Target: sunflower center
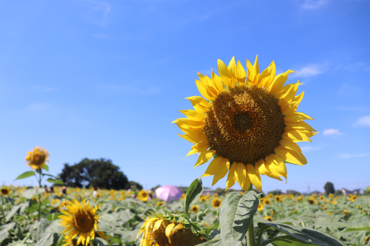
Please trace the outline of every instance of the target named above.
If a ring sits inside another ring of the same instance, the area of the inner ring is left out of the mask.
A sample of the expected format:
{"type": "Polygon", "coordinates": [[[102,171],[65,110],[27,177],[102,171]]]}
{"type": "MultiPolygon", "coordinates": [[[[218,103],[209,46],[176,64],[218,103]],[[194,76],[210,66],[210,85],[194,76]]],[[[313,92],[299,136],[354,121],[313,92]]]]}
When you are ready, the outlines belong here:
{"type": "Polygon", "coordinates": [[[74,222],[75,220],[75,229],[80,232],[90,232],[94,227],[94,216],[88,211],[78,211],[75,215],[74,222]]]}
{"type": "Polygon", "coordinates": [[[257,87],[240,86],[236,86],[220,93],[213,102],[207,115],[204,130],[210,144],[211,149],[215,150],[218,155],[228,159],[232,162],[240,162],[246,164],[252,164],[274,152],[274,149],[278,146],[284,132],[284,118],[278,105],[276,99],[265,90],[257,87]]]}
{"type": "Polygon", "coordinates": [[[33,156],[32,163],[37,165],[41,165],[45,160],[46,155],[45,157],[45,155],[35,154],[33,156]]]}

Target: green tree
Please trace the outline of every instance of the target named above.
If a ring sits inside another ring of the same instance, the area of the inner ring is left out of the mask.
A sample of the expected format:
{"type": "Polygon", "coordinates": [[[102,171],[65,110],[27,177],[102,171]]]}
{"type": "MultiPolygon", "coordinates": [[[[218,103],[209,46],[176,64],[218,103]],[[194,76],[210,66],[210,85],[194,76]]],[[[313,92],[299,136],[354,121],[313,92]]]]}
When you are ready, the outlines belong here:
{"type": "Polygon", "coordinates": [[[127,177],[119,170],[120,168],[112,163],[112,161],[108,159],[90,159],[86,158],[76,164],[71,166],[67,163],[65,164],[61,174],[59,174],[60,179],[69,186],[76,187],[98,187],[104,189],[116,189],[114,190],[124,189],[128,183],[127,177]]]}
{"type": "Polygon", "coordinates": [[[325,191],[325,195],[334,194],[335,192],[335,191],[333,183],[329,182],[327,182],[324,187],[325,191]]]}
{"type": "Polygon", "coordinates": [[[125,189],[132,189],[133,191],[142,190],[143,188],[144,187],[140,184],[134,181],[130,181],[125,185],[125,189]]]}

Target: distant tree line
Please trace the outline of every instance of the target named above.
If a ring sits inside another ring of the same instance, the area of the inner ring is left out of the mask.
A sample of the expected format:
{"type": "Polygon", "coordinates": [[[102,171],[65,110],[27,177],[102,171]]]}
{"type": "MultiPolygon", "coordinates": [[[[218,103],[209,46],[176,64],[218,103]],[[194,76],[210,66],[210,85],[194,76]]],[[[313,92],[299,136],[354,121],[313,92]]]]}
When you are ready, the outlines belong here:
{"type": "Polygon", "coordinates": [[[134,181],[129,181],[122,171],[120,171],[120,167],[113,164],[111,160],[107,159],[91,159],[85,158],[78,163],[73,165],[70,165],[66,162],[62,171],[59,175],[60,179],[67,185],[71,187],[77,187],[81,188],[96,187],[103,189],[112,189],[117,190],[134,188],[132,189],[140,190],[143,188],[142,185],[134,181]]]}

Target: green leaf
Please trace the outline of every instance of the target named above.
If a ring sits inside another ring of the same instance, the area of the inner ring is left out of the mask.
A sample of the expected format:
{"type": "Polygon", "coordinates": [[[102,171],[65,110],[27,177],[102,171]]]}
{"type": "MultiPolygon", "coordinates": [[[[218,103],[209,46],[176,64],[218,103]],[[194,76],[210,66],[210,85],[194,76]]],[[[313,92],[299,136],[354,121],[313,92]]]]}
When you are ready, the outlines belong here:
{"type": "Polygon", "coordinates": [[[11,223],[10,223],[2,226],[0,232],[0,242],[1,244],[3,240],[4,241],[7,237],[8,239],[9,234],[8,232],[9,230],[14,228],[16,224],[15,222],[11,223]]]}
{"type": "Polygon", "coordinates": [[[46,228],[50,225],[50,221],[44,218],[41,218],[41,220],[37,222],[30,226],[30,230],[29,231],[33,240],[38,241],[44,236],[46,228]]]}
{"type": "Polygon", "coordinates": [[[6,221],[9,221],[13,215],[17,213],[20,208],[21,208],[23,204],[18,204],[20,205],[16,205],[12,207],[12,208],[9,212],[6,217],[6,221]]]}
{"type": "Polygon", "coordinates": [[[28,189],[24,191],[23,190],[22,196],[28,199],[33,198],[31,197],[35,196],[39,194],[41,194],[45,191],[44,190],[43,188],[32,188],[28,189]]]}
{"type": "Polygon", "coordinates": [[[317,245],[315,244],[307,243],[289,235],[284,235],[286,236],[274,237],[273,239],[269,240],[269,244],[270,243],[275,246],[292,246],[290,245],[298,246],[302,246],[317,245]]]}
{"type": "Polygon", "coordinates": [[[370,226],[363,226],[365,227],[351,228],[347,228],[342,232],[346,232],[361,231],[370,231],[370,226]]]}
{"type": "MultiPolygon", "coordinates": [[[[297,239],[302,242],[309,243],[314,245],[327,246],[344,246],[341,242],[334,238],[319,231],[291,225],[280,224],[269,222],[258,222],[262,234],[266,230],[273,228],[278,230],[283,233],[287,234],[297,239]]],[[[267,240],[262,243],[261,246],[264,246],[270,243],[273,239],[267,240]]],[[[260,233],[259,238],[260,240],[261,235],[260,233]]]]}
{"type": "Polygon", "coordinates": [[[44,173],[42,173],[42,176],[48,176],[53,178],[57,178],[56,177],[50,174],[44,173]]]}
{"type": "Polygon", "coordinates": [[[108,246],[109,245],[104,239],[100,238],[98,238],[98,237],[94,239],[94,243],[96,243],[96,245],[101,246],[108,246]]]}
{"type": "Polygon", "coordinates": [[[14,181],[17,180],[26,178],[34,175],[35,176],[36,176],[34,171],[29,171],[25,172],[17,177],[14,181]]]}
{"type": "Polygon", "coordinates": [[[57,180],[49,178],[50,179],[47,179],[48,182],[56,184],[64,184],[64,182],[60,180],[57,180]]]}
{"type": "Polygon", "coordinates": [[[49,169],[48,165],[45,165],[41,168],[47,171],[49,171],[49,169]]]}
{"type": "Polygon", "coordinates": [[[43,237],[34,245],[37,246],[50,246],[57,242],[57,241],[59,237],[57,233],[45,233],[43,237]]]}
{"type": "Polygon", "coordinates": [[[242,245],[241,243],[245,236],[253,217],[257,210],[259,201],[257,193],[252,190],[248,190],[243,197],[239,192],[233,192],[227,195],[223,201],[220,208],[220,216],[219,216],[221,228],[221,235],[222,245],[242,245]]]}
{"type": "Polygon", "coordinates": [[[187,191],[184,203],[185,208],[185,212],[188,216],[189,215],[188,210],[189,212],[189,207],[199,199],[202,194],[204,188],[203,187],[201,178],[197,178],[191,183],[187,191]]]}
{"type": "Polygon", "coordinates": [[[48,214],[46,218],[51,222],[52,222],[59,219],[58,216],[64,215],[61,213],[51,213],[49,214],[48,214]]]}

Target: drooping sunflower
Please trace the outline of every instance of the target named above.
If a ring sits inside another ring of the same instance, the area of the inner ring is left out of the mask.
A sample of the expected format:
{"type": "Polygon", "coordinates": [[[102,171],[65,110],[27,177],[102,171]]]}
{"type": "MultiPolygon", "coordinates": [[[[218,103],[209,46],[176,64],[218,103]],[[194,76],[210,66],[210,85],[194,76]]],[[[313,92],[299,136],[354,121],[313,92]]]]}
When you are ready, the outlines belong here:
{"type": "Polygon", "coordinates": [[[9,193],[9,188],[7,187],[2,187],[0,190],[1,195],[4,196],[8,195],[9,193]]]}
{"type": "Polygon", "coordinates": [[[99,218],[96,212],[98,207],[93,208],[86,200],[83,200],[81,205],[77,200],[73,200],[75,201],[67,206],[68,211],[60,210],[64,214],[58,217],[63,220],[59,223],[65,227],[65,230],[61,233],[66,235],[64,236],[66,245],[70,245],[77,236],[78,236],[76,243],[76,245],[89,245],[89,241],[94,240],[96,233],[102,238],[106,238],[105,234],[101,232],[95,230],[98,230],[97,223],[99,218]]]}
{"type": "Polygon", "coordinates": [[[46,161],[47,162],[50,160],[48,158],[50,155],[46,149],[45,148],[41,149],[41,147],[37,146],[31,151],[27,152],[27,156],[25,157],[27,165],[28,165],[33,169],[40,169],[46,165],[46,161]]]}
{"type": "Polygon", "coordinates": [[[273,61],[266,70],[259,72],[258,55],[253,66],[247,59],[247,72],[238,60],[236,64],[233,56],[228,66],[218,59],[218,68],[219,76],[212,71],[212,78],[198,73],[199,79],[194,81],[203,97],[198,96],[188,97],[195,110],[179,110],[188,118],[180,118],[174,121],[185,134],[180,136],[194,144],[188,155],[199,153],[199,157],[194,167],[204,164],[214,157],[202,177],[214,175],[212,185],[216,183],[228,173],[226,184],[227,189],[233,186],[237,180],[244,190],[249,189],[251,182],[257,189],[262,190],[260,174],[279,180],[283,177],[287,178],[286,162],[293,164],[302,165],[308,163],[296,142],[307,141],[317,132],[303,120],[312,120],[312,118],[301,112],[296,112],[297,108],[303,97],[303,92],[295,97],[300,83],[284,85],[289,74],[294,72],[290,70],[276,76],[276,69],[273,61]]]}
{"type": "Polygon", "coordinates": [[[187,229],[184,224],[174,220],[169,220],[156,214],[154,214],[146,219],[144,223],[138,233],[137,237],[143,233],[140,246],[192,246],[205,242],[205,238],[201,235],[197,235],[193,233],[191,229],[187,229]]]}

